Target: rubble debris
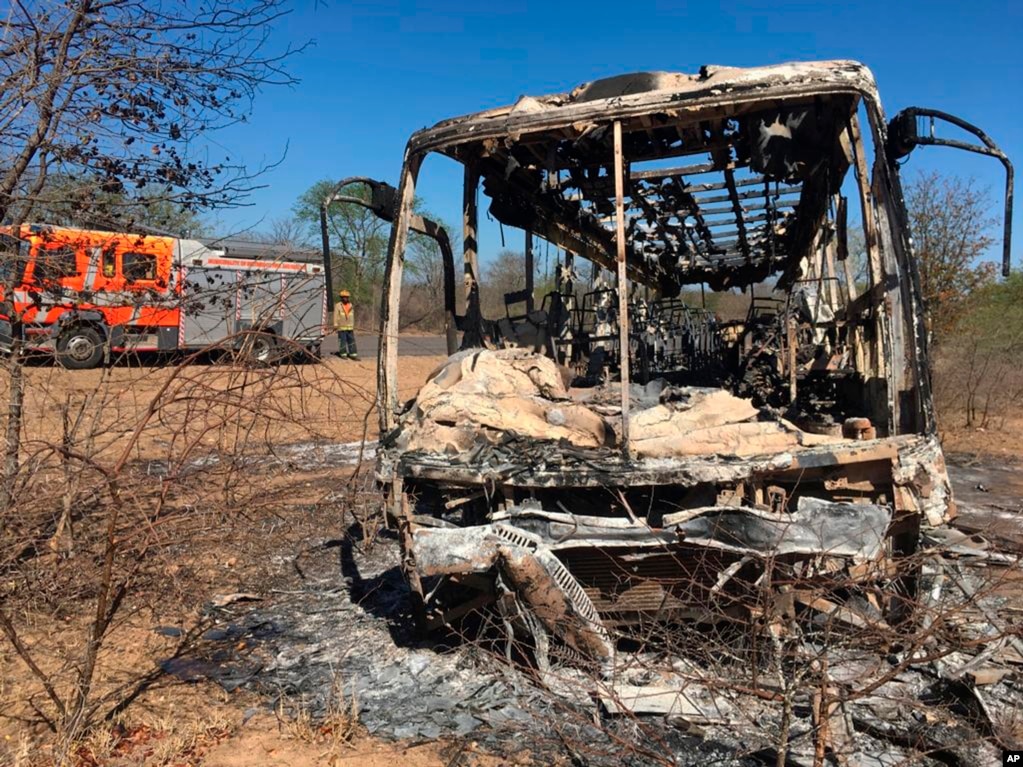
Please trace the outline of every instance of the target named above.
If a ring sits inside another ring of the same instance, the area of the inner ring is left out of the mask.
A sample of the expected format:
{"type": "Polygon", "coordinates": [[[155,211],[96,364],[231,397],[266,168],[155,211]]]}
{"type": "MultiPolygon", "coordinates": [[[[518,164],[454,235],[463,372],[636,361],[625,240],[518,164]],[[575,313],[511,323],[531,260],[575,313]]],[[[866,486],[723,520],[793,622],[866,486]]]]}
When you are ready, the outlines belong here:
{"type": "MultiPolygon", "coordinates": [[[[408,631],[409,589],[400,574],[401,555],[394,540],[384,537],[371,547],[347,546],[341,555],[345,579],[339,584],[335,558],[325,555],[308,560],[302,582],[269,591],[261,602],[238,602],[209,610],[220,623],[205,636],[208,655],[177,660],[165,668],[184,679],[211,678],[229,689],[244,687],[264,692],[273,707],[300,705],[314,717],[326,714],[329,692],[338,682],[358,705],[360,720],[375,735],[394,738],[471,737],[498,754],[525,748],[536,758],[552,761],[569,748],[595,765],[673,763],[751,765],[775,756],[785,687],[735,646],[682,641],[663,651],[622,652],[617,647],[602,671],[552,665],[544,675],[532,675],[480,644],[423,644],[408,631]],[[707,652],[720,652],[722,657],[709,664],[707,652]]],[[[826,686],[815,675],[795,691],[787,763],[812,765],[818,747],[837,763],[879,765],[928,760],[966,765],[996,753],[983,732],[1011,739],[1015,713],[1023,702],[1018,667],[1001,656],[1013,647],[995,632],[990,641],[937,666],[926,658],[893,657],[880,650],[810,635],[795,643],[794,654],[827,664],[826,686]],[[827,710],[827,737],[818,745],[817,734],[827,710]]],[[[604,539],[628,541],[632,552],[644,527],[649,538],[664,538],[640,519],[578,517],[524,504],[506,508],[489,527],[420,529],[423,571],[456,556],[476,557],[479,550],[493,551],[495,567],[502,567],[497,549],[510,539],[489,528],[508,526],[527,551],[538,536],[568,547],[604,539]],[[458,546],[457,539],[486,536],[490,543],[458,546]]],[[[955,564],[954,558],[942,566],[963,568],[955,573],[971,596],[953,585],[939,592],[933,613],[976,623],[979,639],[986,625],[1008,626],[1005,616],[1012,604],[990,588],[984,565],[955,564]]],[[[882,620],[861,624],[874,633],[886,630],[882,620]]],[[[854,615],[848,606],[838,606],[840,622],[854,615]]],[[[796,593],[797,601],[815,595],[796,593]]]]}
{"type": "MultiPolygon", "coordinates": [[[[950,512],[948,483],[934,439],[908,436],[872,440],[810,433],[724,389],[678,386],[656,379],[636,388],[628,449],[624,451],[615,428],[616,411],[601,389],[566,387],[564,374],[551,359],[527,349],[460,352],[436,373],[385,441],[385,458],[396,454],[412,488],[423,482],[409,542],[419,578],[455,577],[431,590],[439,605],[428,621],[438,627],[499,602],[500,589],[511,588],[551,635],[573,650],[604,664],[613,654],[613,643],[600,624],[626,625],[658,603],[661,615],[708,615],[708,605],[683,606],[697,592],[711,596],[748,589],[757,576],[750,557],[828,558],[832,581],[838,568],[851,580],[884,570],[878,559],[886,553],[897,521],[905,527],[910,514],[923,512],[941,524],[950,512]],[[676,586],[642,585],[663,567],[694,557],[700,548],[720,551],[719,572],[705,574],[700,584],[682,583],[692,574],[681,567],[676,586]],[[468,586],[458,576],[472,574],[490,579],[501,573],[501,588],[468,586]],[[562,495],[560,488],[616,488],[601,497],[562,495]],[[608,562],[604,573],[593,572],[587,560],[608,562]],[[703,501],[673,511],[686,496],[703,501]],[[588,572],[581,580],[572,575],[578,566],[588,572]],[[435,480],[451,490],[431,489],[435,480]],[[616,581],[633,581],[632,586],[611,585],[616,581]]],[[[805,605],[862,628],[858,611],[816,593],[805,605]]]]}
{"type": "Polygon", "coordinates": [[[679,683],[676,687],[665,684],[635,684],[619,683],[605,691],[600,691],[599,701],[610,714],[624,714],[655,715],[679,718],[690,724],[703,725],[714,724],[723,725],[735,722],[736,715],[731,705],[706,689],[693,684],[679,683]]]}
{"type": "Polygon", "coordinates": [[[869,504],[837,503],[809,497],[801,497],[796,510],[782,516],[752,509],[736,508],[706,509],[697,515],[690,511],[666,516],[664,520],[665,527],[676,527],[686,541],[762,555],[813,554],[848,557],[858,562],[873,560],[881,552],[892,515],[890,508],[869,504]]]}
{"type": "Polygon", "coordinates": [[[214,607],[221,608],[240,602],[249,602],[263,600],[263,596],[255,593],[245,592],[238,592],[234,593],[217,595],[211,599],[211,603],[214,607]]]}
{"type": "Polygon", "coordinates": [[[604,420],[584,406],[572,402],[561,374],[552,359],[523,350],[480,351],[455,354],[437,373],[431,376],[421,390],[411,415],[422,428],[404,430],[397,446],[405,450],[429,449],[433,452],[456,454],[468,450],[480,438],[496,443],[503,433],[513,432],[527,438],[561,440],[578,447],[597,447],[605,444],[606,436],[604,420]]]}
{"type": "Polygon", "coordinates": [[[417,553],[416,565],[420,573],[425,576],[458,573],[484,573],[497,566],[507,581],[551,633],[556,633],[574,650],[605,663],[613,657],[613,646],[589,597],[560,560],[544,545],[540,536],[505,525],[498,524],[459,529],[421,529],[416,532],[414,542],[417,553]]]}
{"type": "MultiPolygon", "coordinates": [[[[395,448],[410,452],[418,450],[455,455],[466,453],[481,442],[499,444],[509,433],[523,439],[560,442],[584,449],[618,444],[613,424],[600,412],[599,401],[586,391],[577,402],[552,359],[523,349],[460,352],[429,378],[416,399],[414,407],[403,418],[395,448]]],[[[749,400],[740,398],[720,389],[674,387],[671,401],[634,411],[628,449],[634,456],[655,458],[691,455],[761,455],[806,446],[839,443],[842,438],[806,433],[787,421],[754,421],[764,413],[749,400]]],[[[643,398],[634,403],[643,406],[643,398]]]]}
{"type": "MultiPolygon", "coordinates": [[[[595,581],[580,583],[570,573],[582,556],[606,557],[614,563],[622,556],[616,551],[653,549],[650,561],[680,556],[679,546],[709,547],[740,555],[847,558],[847,568],[875,560],[883,549],[893,518],[892,501],[870,504],[858,491],[861,487],[894,496],[897,486],[913,498],[922,457],[918,446],[908,451],[910,467],[901,464],[901,451],[881,444],[806,433],[788,424],[748,419],[771,416],[747,401],[720,389],[668,387],[662,382],[650,382],[635,400],[631,446],[650,441],[673,446],[673,457],[713,458],[711,474],[701,474],[701,463],[663,464],[636,451],[636,459],[623,459],[613,445],[586,449],[597,432],[615,438],[612,423],[592,427],[614,417],[601,410],[601,397],[589,392],[577,406],[575,423],[588,424],[572,436],[528,433],[540,419],[517,419],[527,407],[536,414],[573,400],[552,360],[526,350],[483,350],[458,355],[431,378],[423,407],[417,403],[405,414],[390,443],[407,448],[402,461],[427,475],[449,479],[480,477],[484,490],[444,500],[437,525],[417,510],[411,544],[417,571],[422,578],[499,572],[546,627],[546,631],[585,655],[605,663],[612,655],[612,641],[599,627],[612,603],[598,596],[606,587],[595,581]],[[581,465],[572,480],[579,486],[584,473],[596,474],[595,484],[606,486],[617,476],[637,482],[645,469],[673,468],[676,487],[691,487],[722,477],[723,464],[733,470],[734,489],[711,497],[725,503],[638,518],[623,493],[609,514],[605,504],[598,504],[592,513],[573,513],[569,499],[550,495],[551,507],[507,489],[556,487],[574,459],[581,465]],[[876,484],[864,480],[845,501],[798,494],[790,499],[782,486],[786,470],[799,473],[793,479],[852,463],[876,466],[876,484]],[[768,444],[753,438],[723,443],[722,428],[749,427],[747,433],[785,435],[782,444],[768,444]],[[553,447],[550,481],[539,480],[544,444],[553,447]],[[762,462],[741,462],[748,453],[767,456],[780,484],[773,484],[762,462]],[[436,440],[438,428],[459,434],[457,449],[436,440]],[[478,523],[464,528],[460,524],[486,508],[478,523]],[[716,433],[715,447],[708,448],[707,433],[716,433]],[[444,454],[445,460],[432,465],[433,456],[444,454]]],[[[495,590],[464,589],[459,580],[463,607],[443,607],[429,620],[440,626],[497,601],[495,590]]],[[[717,594],[743,567],[725,559],[707,589],[717,594]]],[[[615,615],[630,609],[621,595],[613,601],[615,615]]],[[[663,603],[671,591],[657,587],[663,603]]],[[[681,609],[678,593],[668,602],[681,609]]],[[[611,578],[625,577],[612,565],[611,578]]],[[[834,606],[836,616],[848,613],[834,606]]]]}
{"type": "Polygon", "coordinates": [[[221,607],[211,605],[210,617],[219,620],[191,656],[167,661],[165,671],[186,680],[211,679],[230,691],[242,686],[265,693],[273,709],[290,702],[317,719],[327,715],[331,692],[340,683],[348,700],[355,700],[361,723],[373,734],[399,739],[465,735],[485,725],[507,738],[512,730],[531,720],[530,710],[543,710],[540,691],[527,689],[481,657],[476,659],[466,652],[447,654],[413,644],[401,631],[408,622],[407,588],[399,573],[397,546],[380,544],[371,553],[345,552],[347,581],[339,588],[336,556],[307,557],[302,581],[270,593],[260,602],[237,602],[221,607]]]}

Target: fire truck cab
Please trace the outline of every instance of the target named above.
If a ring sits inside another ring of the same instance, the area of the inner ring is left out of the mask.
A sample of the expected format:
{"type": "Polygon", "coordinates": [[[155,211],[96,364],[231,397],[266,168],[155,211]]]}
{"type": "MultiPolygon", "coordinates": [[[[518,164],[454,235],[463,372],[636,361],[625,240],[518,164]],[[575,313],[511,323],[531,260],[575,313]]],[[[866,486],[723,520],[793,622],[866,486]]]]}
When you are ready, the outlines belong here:
{"type": "Polygon", "coordinates": [[[287,342],[317,355],[325,323],[326,292],[322,265],[296,260],[304,254],[261,244],[231,240],[204,241],[143,234],[119,233],[29,224],[15,233],[10,227],[0,228],[5,253],[0,270],[0,349],[10,351],[16,341],[30,349],[54,353],[63,366],[75,369],[93,368],[119,352],[197,350],[214,344],[242,348],[261,362],[276,357],[287,342]]]}

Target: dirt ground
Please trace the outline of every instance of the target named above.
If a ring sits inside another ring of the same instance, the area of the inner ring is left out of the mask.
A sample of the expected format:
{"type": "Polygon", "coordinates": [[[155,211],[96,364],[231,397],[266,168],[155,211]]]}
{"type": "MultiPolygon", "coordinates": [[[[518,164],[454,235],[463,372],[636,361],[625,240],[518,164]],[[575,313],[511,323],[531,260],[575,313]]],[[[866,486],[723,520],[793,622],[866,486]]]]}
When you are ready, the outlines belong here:
{"type": "MultiPolygon", "coordinates": [[[[145,366],[127,364],[87,371],[68,371],[48,363],[26,368],[25,425],[23,441],[29,443],[61,434],[64,410],[70,409],[73,416],[82,404],[87,402],[86,417],[96,421],[89,428],[96,433],[101,454],[115,454],[155,402],[165,411],[160,418],[145,423],[132,452],[135,458],[154,458],[163,455],[182,423],[174,415],[203,416],[186,408],[200,397],[246,389],[252,399],[262,396],[272,400],[278,418],[269,420],[271,432],[266,435],[276,444],[289,444],[316,436],[325,440],[346,442],[361,439],[366,424],[369,438],[376,438],[376,415],[374,405],[376,385],[376,361],[370,358],[353,361],[329,358],[320,363],[242,369],[214,364],[145,366]]],[[[402,357],[398,391],[402,398],[412,398],[428,374],[442,363],[442,357],[402,357]]],[[[7,378],[0,379],[0,398],[7,398],[7,378]]]]}
{"type": "MultiPolygon", "coordinates": [[[[150,407],[159,401],[165,410],[170,399],[185,419],[196,415],[186,409],[197,389],[208,394],[245,387],[255,397],[270,394],[279,418],[268,419],[266,437],[275,444],[286,445],[315,439],[332,442],[348,442],[377,436],[375,407],[376,367],[374,359],[351,361],[330,358],[321,363],[239,371],[214,364],[201,364],[187,367],[126,364],[92,371],[68,371],[47,363],[27,368],[24,443],[28,444],[57,437],[62,431],[65,410],[74,416],[84,403],[88,418],[95,419],[88,427],[98,435],[97,447],[102,454],[117,456],[150,407]]],[[[947,452],[1014,458],[1023,456],[1023,417],[996,419],[985,428],[965,428],[954,414],[940,418],[943,444],[947,452]]],[[[146,424],[132,444],[131,459],[157,459],[167,454],[181,421],[165,415],[146,424]]],[[[411,398],[428,375],[444,361],[443,357],[402,357],[400,365],[400,397],[411,398]]],[[[213,423],[204,441],[225,449],[221,435],[214,434],[213,423]]],[[[7,398],[7,378],[0,378],[0,398],[7,398]]]]}
{"type": "Polygon", "coordinates": [[[283,767],[312,767],[327,762],[340,767],[391,767],[395,762],[412,767],[430,767],[445,763],[441,744],[388,744],[368,738],[363,738],[339,748],[333,748],[327,743],[318,743],[313,739],[291,736],[273,718],[263,717],[251,721],[231,739],[218,745],[206,754],[203,767],[247,767],[254,764],[274,764],[283,767]]]}
{"type": "MultiPolygon", "coordinates": [[[[109,467],[123,461],[145,471],[185,454],[193,464],[242,450],[255,454],[283,446],[329,445],[376,438],[375,360],[327,360],[319,364],[246,369],[214,364],[149,366],[119,365],[105,370],[71,371],[44,364],[26,368],[25,425],[21,440],[26,457],[43,456],[71,430],[89,434],[96,462],[109,467]]],[[[243,519],[228,520],[212,529],[184,556],[170,551],[154,560],[161,581],[130,601],[100,658],[101,671],[97,687],[106,692],[153,673],[155,664],[173,654],[177,639],[154,632],[162,625],[197,626],[197,607],[218,595],[269,588],[283,565],[299,559],[308,542],[326,534],[343,535],[343,522],[329,498],[348,482],[352,467],[297,460],[245,475],[250,499],[243,519]],[[253,527],[274,529],[274,536],[252,535],[253,527]]],[[[73,760],[77,765],[295,765],[450,765],[451,743],[387,743],[360,732],[354,721],[327,726],[266,712],[266,702],[253,694],[228,694],[211,682],[184,682],[164,676],[149,687],[120,714],[80,743],[73,760]]],[[[27,669],[4,642],[0,647],[0,765],[52,764],[45,728],[30,723],[32,706],[26,704],[33,681],[27,669]]],[[[45,647],[45,671],[56,671],[72,662],[90,615],[67,612],[54,632],[54,615],[42,609],[37,616],[24,616],[21,639],[30,646],[45,647]]],[[[412,397],[440,358],[410,357],[401,359],[400,396],[412,397]]],[[[201,476],[184,485],[192,503],[202,503],[203,483],[217,480],[201,476]]],[[[58,578],[74,582],[74,559],[57,560],[58,578]]]]}
{"type": "Polygon", "coordinates": [[[961,425],[961,419],[948,415],[940,421],[943,448],[948,453],[966,453],[996,459],[1023,460],[1023,417],[1011,417],[996,419],[986,427],[967,428],[961,425]]]}

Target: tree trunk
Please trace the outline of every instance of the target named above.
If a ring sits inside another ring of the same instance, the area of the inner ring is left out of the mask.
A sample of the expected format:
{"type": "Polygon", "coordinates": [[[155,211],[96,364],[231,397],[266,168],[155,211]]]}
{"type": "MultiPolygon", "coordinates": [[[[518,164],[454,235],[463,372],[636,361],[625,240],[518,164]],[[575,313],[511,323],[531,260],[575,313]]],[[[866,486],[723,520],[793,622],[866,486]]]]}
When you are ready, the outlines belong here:
{"type": "Polygon", "coordinates": [[[0,481],[0,534],[3,533],[8,516],[14,505],[14,490],[19,469],[20,445],[20,438],[23,422],[24,388],[24,372],[21,340],[17,337],[19,334],[16,330],[12,335],[11,350],[7,364],[9,375],[9,388],[2,481],[0,481]]]}

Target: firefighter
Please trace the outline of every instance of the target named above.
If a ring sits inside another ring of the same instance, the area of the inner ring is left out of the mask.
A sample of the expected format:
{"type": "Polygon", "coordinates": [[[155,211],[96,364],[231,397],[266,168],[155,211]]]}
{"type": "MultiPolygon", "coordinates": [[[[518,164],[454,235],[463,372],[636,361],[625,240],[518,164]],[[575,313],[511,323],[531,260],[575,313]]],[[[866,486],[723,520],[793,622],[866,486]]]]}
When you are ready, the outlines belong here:
{"type": "Polygon", "coordinates": [[[354,330],[354,308],[351,302],[350,292],[346,290],[341,290],[338,295],[339,300],[334,309],[334,328],[337,332],[338,344],[337,357],[358,360],[354,330]]]}

